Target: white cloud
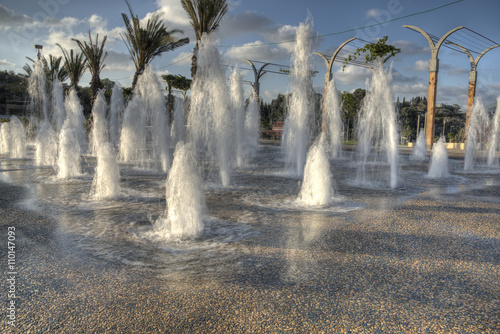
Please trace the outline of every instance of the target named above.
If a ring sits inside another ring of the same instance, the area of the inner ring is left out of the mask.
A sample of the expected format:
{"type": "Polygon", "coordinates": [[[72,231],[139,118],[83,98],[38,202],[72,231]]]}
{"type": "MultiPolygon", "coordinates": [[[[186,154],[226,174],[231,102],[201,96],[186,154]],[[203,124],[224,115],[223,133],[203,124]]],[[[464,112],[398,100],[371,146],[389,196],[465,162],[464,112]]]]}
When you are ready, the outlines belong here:
{"type": "Polygon", "coordinates": [[[379,10],[381,9],[371,9],[366,12],[366,17],[368,18],[370,18],[374,17],[374,18],[378,17],[381,11],[379,10]]]}
{"type": "Polygon", "coordinates": [[[429,69],[429,61],[423,60],[417,60],[414,65],[414,68],[412,69],[419,71],[428,71],[429,69]]]}
{"type": "Polygon", "coordinates": [[[339,81],[344,85],[351,85],[356,84],[360,86],[365,82],[368,77],[371,77],[371,71],[369,68],[363,67],[358,66],[348,65],[343,72],[341,66],[333,75],[334,79],[339,81]]]}
{"type": "Polygon", "coordinates": [[[176,63],[176,65],[190,65],[192,61],[192,57],[193,53],[191,52],[180,52],[172,61],[172,63],[176,63]]]}
{"type": "Polygon", "coordinates": [[[190,18],[181,5],[181,1],[177,0],[157,0],[156,2],[159,9],[163,14],[162,17],[166,25],[169,30],[174,29],[185,29],[191,27],[190,22],[190,18]]]}
{"type": "Polygon", "coordinates": [[[0,67],[14,67],[15,65],[15,64],[10,62],[5,59],[0,59],[0,67]]]}
{"type": "Polygon", "coordinates": [[[289,52],[286,50],[277,47],[273,45],[266,45],[261,41],[257,41],[253,42],[247,43],[242,46],[229,48],[224,54],[225,59],[230,62],[240,62],[244,58],[248,59],[263,60],[267,62],[278,62],[283,61],[283,58],[288,56],[289,52]]]}
{"type": "Polygon", "coordinates": [[[229,12],[222,20],[219,29],[219,34],[222,38],[240,36],[249,34],[249,32],[254,33],[262,33],[278,29],[278,26],[273,21],[266,17],[261,15],[254,11],[247,11],[233,15],[229,12]]]}
{"type": "Polygon", "coordinates": [[[401,85],[395,84],[392,86],[393,92],[395,96],[401,95],[422,96],[427,96],[428,86],[423,83],[415,83],[411,84],[403,84],[401,85]]]}
{"type": "Polygon", "coordinates": [[[5,6],[0,4],[0,29],[4,29],[6,30],[10,28],[12,26],[17,26],[32,22],[32,19],[25,15],[16,14],[16,13],[5,6]]]}

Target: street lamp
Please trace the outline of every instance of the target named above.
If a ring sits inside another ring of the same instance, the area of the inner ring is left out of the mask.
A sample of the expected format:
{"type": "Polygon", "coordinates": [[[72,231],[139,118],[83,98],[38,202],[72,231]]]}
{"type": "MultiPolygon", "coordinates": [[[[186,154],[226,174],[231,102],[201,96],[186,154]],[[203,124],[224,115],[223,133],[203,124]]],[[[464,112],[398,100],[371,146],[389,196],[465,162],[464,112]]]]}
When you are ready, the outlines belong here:
{"type": "Polygon", "coordinates": [[[36,50],[37,50],[37,59],[41,59],[41,57],[43,46],[41,45],[36,44],[34,45],[36,50]]]}

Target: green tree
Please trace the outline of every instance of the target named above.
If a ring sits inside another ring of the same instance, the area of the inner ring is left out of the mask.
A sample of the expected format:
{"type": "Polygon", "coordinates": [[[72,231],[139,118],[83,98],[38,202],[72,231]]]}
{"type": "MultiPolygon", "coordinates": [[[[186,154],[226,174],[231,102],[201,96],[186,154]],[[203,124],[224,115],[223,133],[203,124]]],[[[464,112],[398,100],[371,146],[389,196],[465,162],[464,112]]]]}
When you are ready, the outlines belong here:
{"type": "Polygon", "coordinates": [[[370,63],[374,61],[378,58],[382,58],[383,59],[389,56],[394,56],[401,51],[401,50],[392,45],[386,43],[389,36],[385,36],[376,42],[378,43],[366,43],[362,48],[357,48],[353,55],[350,55],[344,60],[343,71],[350,62],[355,60],[364,53],[365,56],[365,63],[370,63]]]}
{"type": "Polygon", "coordinates": [[[168,31],[160,19],[160,13],[155,13],[147,20],[146,27],[141,27],[139,18],[134,14],[130,5],[127,0],[130,15],[130,19],[127,14],[122,13],[122,17],[124,21],[126,30],[125,34],[121,36],[130,54],[136,69],[132,84],[132,89],[134,89],[139,75],[143,73],[147,64],[149,64],[155,57],[189,43],[189,38],[176,39],[173,35],[177,33],[182,33],[182,31],[176,29],[168,31]]]}
{"type": "Polygon", "coordinates": [[[194,30],[196,37],[196,42],[193,53],[191,71],[191,75],[193,79],[196,77],[197,63],[197,55],[199,47],[199,43],[204,33],[209,34],[217,29],[223,16],[226,14],[228,7],[226,0],[181,0],[181,4],[191,20],[191,24],[194,30]]]}
{"type": "Polygon", "coordinates": [[[358,88],[352,93],[344,91],[341,94],[342,107],[344,111],[342,115],[342,119],[347,133],[347,141],[352,137],[352,133],[354,128],[354,124],[357,117],[358,113],[361,108],[363,100],[366,94],[366,90],[358,88]]]}
{"type": "Polygon", "coordinates": [[[63,53],[64,59],[65,59],[64,66],[68,74],[70,81],[70,87],[78,88],[78,84],[80,80],[86,69],[86,65],[87,61],[83,53],[76,53],[72,48],[69,52],[63,48],[60,44],[55,44],[59,46],[63,53]]]}
{"type": "MultiPolygon", "coordinates": [[[[47,80],[45,81],[52,83],[56,77],[60,82],[64,82],[68,78],[68,74],[63,64],[61,64],[63,56],[58,57],[52,56],[54,55],[49,54],[49,61],[44,57],[41,58],[42,65],[44,69],[45,75],[47,80]]],[[[24,64],[23,68],[29,76],[33,70],[29,64],[24,64]]],[[[29,57],[25,57],[33,63],[35,63],[35,60],[29,57]]]]}
{"type": "Polygon", "coordinates": [[[181,75],[166,74],[162,75],[162,79],[166,82],[167,86],[166,88],[168,92],[167,99],[167,108],[170,122],[172,121],[172,117],[174,105],[174,99],[172,93],[173,88],[183,91],[183,100],[185,97],[185,95],[191,84],[191,80],[181,75]]]}
{"type": "Polygon", "coordinates": [[[99,89],[103,88],[100,78],[100,73],[105,66],[104,61],[107,56],[107,52],[104,52],[104,46],[108,36],[104,36],[104,38],[99,46],[99,34],[96,34],[95,43],[92,41],[92,37],[90,32],[90,30],[88,34],[89,38],[89,43],[86,41],[81,42],[80,40],[76,39],[71,39],[76,42],[85,56],[87,60],[87,66],[92,76],[90,84],[91,92],[91,97],[92,105],[97,94],[99,89]]]}

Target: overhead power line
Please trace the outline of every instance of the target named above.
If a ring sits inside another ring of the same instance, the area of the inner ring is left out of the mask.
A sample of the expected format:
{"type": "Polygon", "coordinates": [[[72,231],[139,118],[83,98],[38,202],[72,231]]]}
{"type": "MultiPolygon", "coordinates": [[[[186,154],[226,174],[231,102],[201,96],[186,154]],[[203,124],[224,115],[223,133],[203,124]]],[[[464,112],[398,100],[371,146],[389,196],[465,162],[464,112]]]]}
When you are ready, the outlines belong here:
{"type": "MultiPolygon", "coordinates": [[[[325,37],[342,34],[376,26],[382,25],[387,23],[396,21],[410,17],[419,15],[434,11],[449,6],[456,4],[464,0],[458,0],[443,5],[426,10],[417,12],[399,17],[381,22],[361,27],[353,28],[337,32],[329,33],[325,34],[317,35],[311,38],[325,37]]],[[[220,48],[243,47],[256,47],[272,45],[276,45],[288,43],[296,42],[296,38],[291,40],[287,40],[278,42],[270,42],[255,44],[232,45],[228,46],[217,46],[220,48]]]]}

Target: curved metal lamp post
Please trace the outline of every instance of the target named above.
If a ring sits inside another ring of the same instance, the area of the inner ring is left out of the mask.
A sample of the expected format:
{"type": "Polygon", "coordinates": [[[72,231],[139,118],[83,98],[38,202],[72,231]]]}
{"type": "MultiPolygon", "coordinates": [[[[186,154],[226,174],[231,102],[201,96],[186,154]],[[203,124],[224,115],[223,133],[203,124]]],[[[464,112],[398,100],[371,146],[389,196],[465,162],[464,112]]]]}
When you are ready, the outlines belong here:
{"type": "Polygon", "coordinates": [[[464,26],[457,27],[449,31],[441,37],[435,45],[431,37],[423,30],[417,27],[409,25],[403,25],[403,27],[408,28],[421,33],[428,41],[431,51],[431,58],[429,62],[429,81],[427,103],[427,109],[425,129],[426,133],[426,143],[429,148],[433,144],[436,102],[437,81],[437,77],[439,66],[438,53],[441,46],[448,36],[458,30],[465,28],[464,26]]]}
{"type": "Polygon", "coordinates": [[[254,94],[256,95],[257,101],[260,101],[260,95],[259,97],[260,91],[260,86],[259,79],[267,72],[263,71],[266,66],[270,65],[270,63],[265,63],[265,64],[261,66],[259,70],[257,70],[252,61],[247,59],[242,59],[248,62],[251,66],[254,72],[255,79],[254,83],[252,83],[248,81],[251,85],[253,89],[254,94]]]}
{"type": "Polygon", "coordinates": [[[343,47],[357,38],[351,38],[340,45],[336,50],[333,55],[329,58],[327,56],[320,53],[313,53],[323,58],[325,62],[327,69],[325,76],[325,80],[323,100],[322,123],[322,132],[326,132],[326,106],[325,99],[327,94],[329,83],[332,79],[332,71],[333,63],[338,54],[343,47]]]}
{"type": "Polygon", "coordinates": [[[500,47],[500,45],[494,45],[486,49],[478,55],[475,59],[469,51],[469,50],[455,43],[450,43],[459,48],[466,53],[469,59],[471,67],[469,74],[468,97],[466,119],[465,136],[464,141],[467,141],[467,136],[469,125],[471,108],[475,97],[477,78],[477,66],[480,59],[489,51],[495,48],[500,47]]]}

